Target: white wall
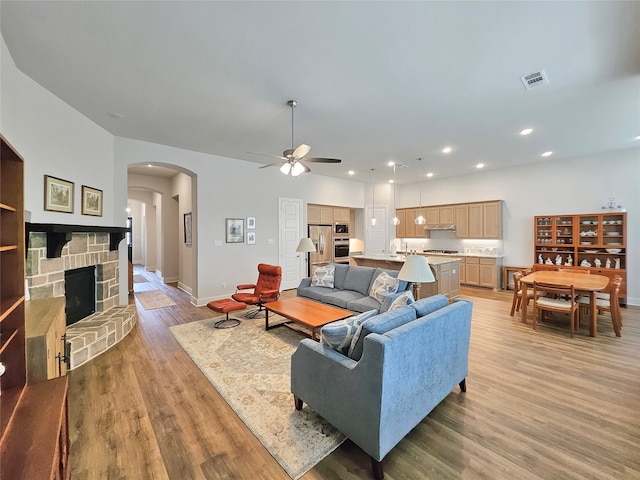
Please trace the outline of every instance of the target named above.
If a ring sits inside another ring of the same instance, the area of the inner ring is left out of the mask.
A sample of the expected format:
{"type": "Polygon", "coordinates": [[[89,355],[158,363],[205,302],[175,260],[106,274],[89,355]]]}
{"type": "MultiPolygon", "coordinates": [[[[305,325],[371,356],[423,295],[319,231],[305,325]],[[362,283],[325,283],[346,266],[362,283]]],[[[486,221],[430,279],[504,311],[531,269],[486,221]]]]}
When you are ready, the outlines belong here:
{"type": "MultiPolygon", "coordinates": [[[[506,201],[503,212],[504,230],[504,265],[531,265],[534,261],[533,216],[540,215],[598,213],[612,196],[627,209],[627,292],[629,304],[640,305],[640,190],[640,148],[611,152],[599,155],[561,161],[553,160],[535,165],[530,165],[449,178],[425,180],[422,187],[423,205],[435,205],[500,199],[506,201]]],[[[419,184],[402,185],[397,194],[398,208],[419,206],[419,184]]]]}
{"type": "Polygon", "coordinates": [[[0,97],[2,101],[0,105],[0,131],[25,159],[25,210],[31,211],[31,223],[55,223],[109,226],[126,226],[126,215],[114,216],[113,143],[113,136],[36,83],[17,69],[2,38],[0,61],[0,97]],[[73,214],[44,211],[44,175],[53,176],[75,183],[74,210],[73,214]],[[83,184],[103,191],[103,217],[81,215],[81,188],[83,184]]]}
{"type": "Polygon", "coordinates": [[[195,283],[195,274],[194,270],[195,262],[194,258],[197,247],[197,236],[192,239],[192,244],[187,246],[184,242],[184,214],[191,212],[193,218],[192,191],[192,177],[182,173],[178,173],[171,179],[172,197],[178,200],[178,237],[177,241],[178,265],[179,274],[178,282],[179,288],[191,294],[195,283]]]}

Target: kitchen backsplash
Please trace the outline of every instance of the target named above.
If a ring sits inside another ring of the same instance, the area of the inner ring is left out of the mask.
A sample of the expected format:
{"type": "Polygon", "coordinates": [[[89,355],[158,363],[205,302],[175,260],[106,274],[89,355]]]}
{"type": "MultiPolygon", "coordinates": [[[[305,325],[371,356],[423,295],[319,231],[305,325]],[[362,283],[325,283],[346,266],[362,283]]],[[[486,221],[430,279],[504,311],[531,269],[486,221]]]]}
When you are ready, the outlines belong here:
{"type": "Polygon", "coordinates": [[[399,239],[397,238],[391,241],[390,251],[393,251],[394,247],[397,252],[403,252],[407,250],[416,250],[420,252],[424,250],[446,250],[457,251],[461,253],[485,255],[503,255],[503,240],[479,240],[450,238],[410,239],[399,239]]]}

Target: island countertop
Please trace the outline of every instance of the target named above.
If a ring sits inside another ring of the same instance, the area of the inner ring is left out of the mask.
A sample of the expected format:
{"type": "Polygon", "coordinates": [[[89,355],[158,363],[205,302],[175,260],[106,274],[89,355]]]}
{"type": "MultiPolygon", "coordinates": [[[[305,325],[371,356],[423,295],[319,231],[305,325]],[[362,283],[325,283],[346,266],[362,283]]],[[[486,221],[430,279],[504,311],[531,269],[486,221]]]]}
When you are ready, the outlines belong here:
{"type": "MultiPolygon", "coordinates": [[[[350,257],[356,259],[368,260],[383,261],[404,264],[406,256],[402,254],[393,255],[391,254],[367,254],[365,255],[354,255],[350,257]]],[[[457,258],[454,256],[442,257],[430,256],[418,253],[418,255],[426,257],[427,262],[431,265],[439,265],[452,263],[461,261],[459,257],[457,258]]]]}

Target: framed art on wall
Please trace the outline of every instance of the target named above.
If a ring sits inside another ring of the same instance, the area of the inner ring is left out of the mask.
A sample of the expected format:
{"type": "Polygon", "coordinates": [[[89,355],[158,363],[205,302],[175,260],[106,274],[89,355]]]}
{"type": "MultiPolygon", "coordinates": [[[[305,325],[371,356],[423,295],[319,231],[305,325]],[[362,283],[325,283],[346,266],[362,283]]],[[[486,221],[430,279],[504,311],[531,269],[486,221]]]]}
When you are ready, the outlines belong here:
{"type": "Polygon", "coordinates": [[[83,185],[82,188],[82,215],[102,216],[103,196],[103,191],[101,190],[90,187],[83,185]]]}
{"type": "Polygon", "coordinates": [[[254,232],[247,232],[247,244],[251,244],[252,245],[256,243],[256,233],[254,232]]]}
{"type": "Polygon", "coordinates": [[[256,221],[255,217],[247,217],[247,228],[248,230],[253,229],[255,229],[256,225],[256,221]]]}
{"type": "Polygon", "coordinates": [[[54,211],[68,213],[73,213],[74,199],[74,183],[51,176],[45,175],[44,180],[45,191],[44,192],[44,209],[48,211],[54,211]]]}
{"type": "Polygon", "coordinates": [[[189,212],[184,214],[184,242],[187,246],[192,244],[192,212],[189,212]]]}
{"type": "Polygon", "coordinates": [[[226,243],[244,243],[244,218],[225,218],[226,236],[226,243]]]}

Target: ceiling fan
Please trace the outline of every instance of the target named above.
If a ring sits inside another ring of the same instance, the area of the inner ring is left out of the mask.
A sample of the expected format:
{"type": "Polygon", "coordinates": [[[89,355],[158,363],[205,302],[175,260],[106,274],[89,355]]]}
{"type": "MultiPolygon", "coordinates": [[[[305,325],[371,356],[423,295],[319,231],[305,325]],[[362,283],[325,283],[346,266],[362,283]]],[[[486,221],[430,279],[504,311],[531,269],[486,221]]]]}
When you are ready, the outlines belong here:
{"type": "Polygon", "coordinates": [[[269,156],[278,158],[282,161],[264,165],[258,168],[265,168],[280,165],[280,170],[283,174],[295,177],[312,170],[303,162],[330,163],[341,163],[341,159],[325,158],[303,158],[308,154],[311,149],[310,145],[302,144],[295,148],[293,147],[294,143],[294,110],[298,103],[296,100],[290,100],[286,103],[291,107],[291,116],[292,120],[291,133],[291,148],[283,151],[283,155],[277,155],[252,152],[247,152],[252,154],[269,156]]]}

